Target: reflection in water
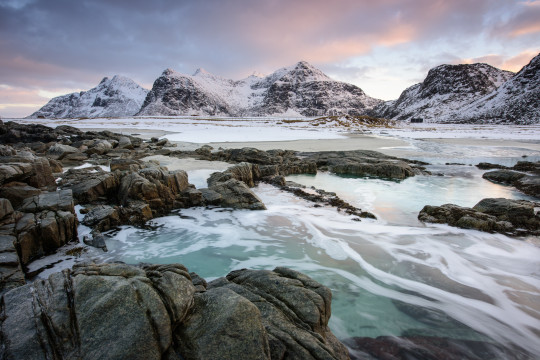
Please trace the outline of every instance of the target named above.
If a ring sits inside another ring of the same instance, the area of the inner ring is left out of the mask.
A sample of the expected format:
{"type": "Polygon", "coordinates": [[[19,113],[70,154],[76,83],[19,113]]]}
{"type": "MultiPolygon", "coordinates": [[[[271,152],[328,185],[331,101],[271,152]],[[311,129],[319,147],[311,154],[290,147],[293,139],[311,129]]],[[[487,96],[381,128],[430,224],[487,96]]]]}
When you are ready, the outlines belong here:
{"type": "Polygon", "coordinates": [[[398,183],[379,180],[346,178],[324,173],[313,176],[290,176],[291,180],[337,193],[344,199],[365,210],[374,211],[380,220],[353,221],[350,217],[328,208],[318,208],[268,185],[261,185],[255,190],[268,207],[267,211],[251,211],[195,208],[180,211],[176,214],[152,221],[157,230],[146,230],[124,227],[106,243],[110,251],[104,257],[133,263],[142,262],[163,263],[180,262],[209,280],[239,268],[271,269],[277,266],[286,266],[304,272],[333,290],[331,328],[338,337],[394,335],[425,335],[493,341],[506,345],[514,344],[533,353],[540,353],[540,311],[539,307],[540,287],[540,247],[529,242],[504,236],[454,228],[443,225],[426,225],[419,223],[415,216],[425,204],[453,203],[470,207],[484,197],[528,198],[510,188],[492,184],[481,179],[481,172],[470,166],[431,167],[433,172],[444,172],[443,176],[418,176],[398,183]]]}

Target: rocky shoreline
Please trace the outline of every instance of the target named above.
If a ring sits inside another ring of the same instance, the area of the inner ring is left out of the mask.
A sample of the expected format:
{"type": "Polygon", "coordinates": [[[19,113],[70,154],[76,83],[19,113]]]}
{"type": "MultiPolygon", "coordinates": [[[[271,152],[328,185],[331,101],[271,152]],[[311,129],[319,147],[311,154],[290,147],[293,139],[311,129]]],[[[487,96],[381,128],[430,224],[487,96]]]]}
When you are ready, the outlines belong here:
{"type": "MultiPolygon", "coordinates": [[[[251,189],[259,182],[271,184],[319,206],[333,207],[357,221],[375,216],[346,202],[333,193],[286,181],[285,176],[292,174],[314,174],[318,171],[361,177],[373,177],[396,181],[420,174],[429,174],[424,163],[389,156],[373,151],[298,152],[285,150],[260,150],[252,148],[217,150],[204,146],[194,151],[180,151],[165,139],[142,139],[106,131],[84,132],[69,126],[60,126],[54,129],[39,125],[0,123],[0,250],[1,339],[0,359],[93,358],[160,358],[164,359],[243,358],[282,359],[286,358],[347,359],[350,353],[327,327],[331,311],[331,291],[300,272],[278,267],[272,271],[238,270],[209,283],[180,264],[135,266],[116,263],[99,264],[85,263],[52,275],[48,279],[27,283],[28,266],[32,261],[52,253],[65,244],[78,242],[76,205],[81,205],[84,216],[81,222],[93,230],[83,238],[85,244],[107,250],[102,233],[121,225],[143,226],[150,219],[168,214],[171,210],[202,206],[257,210],[265,210],[265,205],[251,189]],[[159,155],[231,163],[230,168],[209,176],[206,188],[196,188],[183,170],[170,171],[157,162],[142,160],[153,155],[159,155]],[[124,341],[117,336],[129,328],[124,341]]],[[[483,210],[487,217],[476,221],[495,221],[489,229],[522,236],[524,226],[532,234],[537,234],[539,222],[532,206],[532,220],[514,223],[512,219],[483,210]]],[[[426,209],[423,221],[454,223],[438,217],[426,209]]],[[[359,339],[347,343],[349,349],[361,348],[359,339]]],[[[512,204],[525,207],[529,217],[531,204],[512,204]]]]}

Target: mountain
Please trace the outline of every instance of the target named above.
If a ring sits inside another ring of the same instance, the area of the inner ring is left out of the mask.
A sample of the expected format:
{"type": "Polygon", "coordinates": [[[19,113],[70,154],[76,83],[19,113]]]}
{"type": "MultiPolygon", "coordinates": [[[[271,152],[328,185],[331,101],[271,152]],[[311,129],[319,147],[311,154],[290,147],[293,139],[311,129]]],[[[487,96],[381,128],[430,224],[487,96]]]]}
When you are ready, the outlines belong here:
{"type": "Polygon", "coordinates": [[[501,70],[486,64],[478,63],[477,64],[441,65],[430,70],[423,82],[414,85],[404,90],[398,99],[385,102],[375,108],[370,114],[375,116],[398,120],[409,120],[413,118],[421,118],[428,121],[436,122],[453,121],[452,114],[473,102],[494,91],[513,76],[512,72],[501,70]]]}
{"type": "Polygon", "coordinates": [[[237,81],[222,78],[200,69],[192,76],[181,74],[169,69],[165,70],[154,83],[152,89],[148,94],[138,115],[211,115],[234,116],[268,116],[285,114],[295,116],[317,116],[337,114],[363,114],[383,101],[368,96],[359,88],[353,85],[333,80],[304,60],[292,66],[280,69],[266,77],[252,75],[245,79],[237,81]]]}
{"type": "Polygon", "coordinates": [[[29,116],[29,118],[36,118],[42,116],[48,118],[69,118],[92,117],[114,117],[131,116],[139,111],[148,92],[149,91],[141,87],[132,80],[126,77],[117,75],[110,79],[107,77],[103,78],[99,85],[90,90],[77,93],[73,93],[53,98],[44,106],[41,109],[29,116]]]}
{"type": "Polygon", "coordinates": [[[526,124],[540,123],[540,54],[538,54],[515,75],[495,90],[488,94],[474,101],[461,109],[452,116],[457,122],[470,122],[483,123],[488,122],[526,124]]]}

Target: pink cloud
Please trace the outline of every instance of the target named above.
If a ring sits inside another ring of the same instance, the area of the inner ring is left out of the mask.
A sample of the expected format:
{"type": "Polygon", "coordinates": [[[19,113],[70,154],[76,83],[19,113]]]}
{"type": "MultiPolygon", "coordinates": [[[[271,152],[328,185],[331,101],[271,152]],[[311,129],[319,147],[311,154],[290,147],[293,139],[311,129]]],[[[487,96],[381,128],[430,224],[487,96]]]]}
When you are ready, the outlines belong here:
{"type": "Polygon", "coordinates": [[[460,59],[454,62],[455,64],[463,63],[467,64],[478,63],[486,63],[493,66],[501,69],[510,71],[514,72],[518,72],[522,67],[529,63],[532,58],[539,54],[540,49],[536,50],[526,50],[514,56],[510,57],[505,56],[497,54],[489,54],[484,56],[466,59],[460,59]]]}

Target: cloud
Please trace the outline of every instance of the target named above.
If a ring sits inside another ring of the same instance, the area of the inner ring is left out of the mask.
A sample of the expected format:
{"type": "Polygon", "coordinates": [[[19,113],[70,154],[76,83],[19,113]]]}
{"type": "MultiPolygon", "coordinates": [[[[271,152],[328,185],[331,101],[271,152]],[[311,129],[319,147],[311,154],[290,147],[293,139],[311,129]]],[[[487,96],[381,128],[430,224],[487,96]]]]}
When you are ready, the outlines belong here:
{"type": "Polygon", "coordinates": [[[522,67],[529,63],[532,58],[539,54],[540,49],[534,50],[530,50],[528,49],[516,55],[510,57],[498,54],[490,54],[478,57],[465,59],[459,59],[455,62],[453,62],[457,64],[462,63],[468,64],[477,63],[486,63],[493,66],[501,69],[510,71],[514,72],[518,72],[522,67]]]}
{"type": "MultiPolygon", "coordinates": [[[[262,1],[240,0],[173,1],[161,0],[0,0],[0,80],[6,85],[29,90],[88,89],[97,85],[102,77],[118,74],[129,77],[141,84],[148,86],[168,67],[184,73],[192,73],[198,66],[222,76],[238,79],[246,76],[255,70],[268,73],[301,60],[306,60],[324,69],[356,59],[367,59],[361,66],[379,70],[370,74],[391,74],[387,79],[395,78],[401,71],[407,79],[424,77],[430,67],[457,59],[478,57],[478,53],[499,54],[502,47],[508,50],[502,58],[489,60],[516,67],[524,51],[536,47],[540,1],[519,2],[512,0],[336,0],[282,0],[262,1]],[[381,53],[394,59],[389,63],[373,56],[381,48],[389,50],[381,53]],[[383,68],[382,62],[396,69],[383,68]]],[[[343,72],[343,81],[372,80],[349,71],[350,78],[343,72]]],[[[402,82],[388,81],[386,86],[402,86],[402,82]]]]}
{"type": "Polygon", "coordinates": [[[494,36],[503,36],[512,38],[526,36],[538,36],[540,33],[540,1],[522,1],[516,2],[516,6],[506,19],[501,20],[494,28],[494,36]]]}

